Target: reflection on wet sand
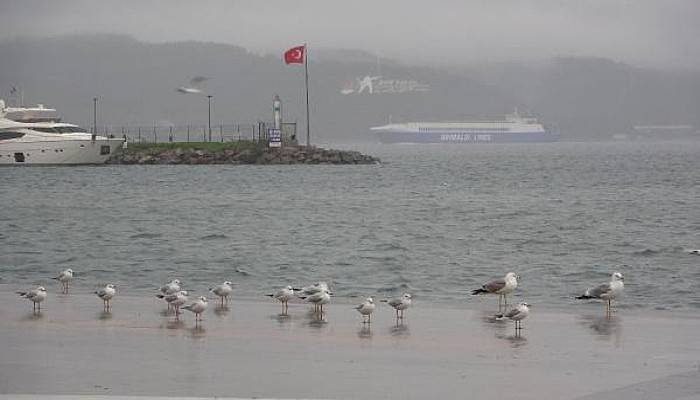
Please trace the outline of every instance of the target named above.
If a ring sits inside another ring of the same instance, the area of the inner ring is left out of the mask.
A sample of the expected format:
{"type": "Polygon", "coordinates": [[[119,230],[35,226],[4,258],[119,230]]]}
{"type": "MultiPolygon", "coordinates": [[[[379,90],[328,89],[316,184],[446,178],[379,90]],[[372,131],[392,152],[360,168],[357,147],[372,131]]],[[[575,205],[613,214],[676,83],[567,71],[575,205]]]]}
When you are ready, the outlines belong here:
{"type": "Polygon", "coordinates": [[[603,316],[599,315],[580,315],[579,320],[580,324],[588,328],[593,335],[601,339],[609,339],[614,338],[616,346],[621,345],[622,335],[622,321],[621,317],[613,315],[607,315],[603,316]]]}
{"type": "Polygon", "coordinates": [[[366,325],[362,326],[360,330],[358,330],[357,336],[361,339],[371,339],[373,335],[370,326],[365,324],[366,325]]]}
{"type": "Polygon", "coordinates": [[[24,321],[38,320],[43,319],[44,314],[40,311],[34,311],[31,313],[29,313],[25,315],[22,319],[24,321]]]}
{"type": "Polygon", "coordinates": [[[214,308],[214,312],[218,317],[222,317],[228,315],[230,311],[230,308],[226,305],[220,306],[222,305],[219,305],[214,308]]]}
{"type": "Polygon", "coordinates": [[[389,332],[392,337],[401,338],[406,338],[410,336],[410,332],[409,327],[408,325],[403,323],[404,322],[397,322],[396,324],[392,326],[389,330],[389,332]]]}
{"type": "Polygon", "coordinates": [[[200,325],[196,325],[190,329],[191,337],[196,339],[200,339],[205,337],[206,335],[206,329],[204,328],[200,325]]]}
{"type": "Polygon", "coordinates": [[[104,310],[97,314],[98,321],[99,320],[100,320],[104,321],[112,319],[113,315],[112,315],[111,311],[104,310]]]}
{"type": "Polygon", "coordinates": [[[526,337],[522,336],[522,333],[518,331],[517,333],[512,334],[508,335],[501,333],[496,332],[495,337],[502,340],[507,340],[513,349],[524,347],[526,346],[528,341],[526,337]]]}
{"type": "Polygon", "coordinates": [[[527,338],[522,335],[522,330],[518,330],[512,331],[510,326],[512,323],[506,320],[498,318],[494,313],[488,311],[480,313],[480,319],[485,326],[494,330],[494,336],[498,339],[507,341],[510,345],[514,349],[523,347],[527,345],[527,338]]]}
{"type": "Polygon", "coordinates": [[[177,319],[173,320],[170,320],[166,321],[164,325],[161,325],[161,327],[165,327],[166,329],[170,329],[174,330],[177,329],[181,329],[185,327],[185,325],[184,321],[177,319]]]}

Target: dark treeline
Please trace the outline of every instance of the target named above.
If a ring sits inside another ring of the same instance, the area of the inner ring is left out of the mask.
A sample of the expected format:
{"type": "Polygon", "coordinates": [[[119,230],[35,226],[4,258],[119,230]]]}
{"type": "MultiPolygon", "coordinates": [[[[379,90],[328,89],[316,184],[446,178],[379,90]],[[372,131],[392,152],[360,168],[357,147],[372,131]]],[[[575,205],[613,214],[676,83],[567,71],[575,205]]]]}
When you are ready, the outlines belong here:
{"type": "MultiPolygon", "coordinates": [[[[546,123],[555,124],[567,139],[583,140],[608,138],[611,134],[628,132],[634,125],[661,124],[689,124],[700,126],[700,71],[672,71],[647,69],[597,58],[559,58],[537,66],[514,63],[485,64],[467,67],[414,67],[382,59],[361,51],[311,49],[310,68],[312,108],[312,131],[315,139],[324,142],[349,142],[374,140],[367,128],[391,121],[458,119],[475,116],[499,116],[515,107],[535,113],[546,123]],[[430,91],[400,94],[342,95],[340,91],[346,83],[369,74],[382,76],[387,79],[413,80],[430,85],[430,91]]],[[[139,42],[128,37],[109,35],[85,35],[45,39],[19,39],[0,43],[0,97],[8,99],[12,85],[24,92],[25,104],[43,103],[59,110],[66,120],[88,126],[92,125],[92,97],[99,96],[98,124],[116,127],[127,125],[203,125],[207,119],[207,98],[203,95],[184,95],[176,92],[176,87],[188,85],[190,77],[199,75],[209,77],[202,88],[212,96],[212,124],[254,123],[259,120],[271,120],[272,95],[279,94],[283,101],[285,120],[300,122],[300,131],[304,131],[303,66],[284,66],[281,55],[257,55],[235,46],[210,43],[184,42],[157,44],[139,42]]]]}

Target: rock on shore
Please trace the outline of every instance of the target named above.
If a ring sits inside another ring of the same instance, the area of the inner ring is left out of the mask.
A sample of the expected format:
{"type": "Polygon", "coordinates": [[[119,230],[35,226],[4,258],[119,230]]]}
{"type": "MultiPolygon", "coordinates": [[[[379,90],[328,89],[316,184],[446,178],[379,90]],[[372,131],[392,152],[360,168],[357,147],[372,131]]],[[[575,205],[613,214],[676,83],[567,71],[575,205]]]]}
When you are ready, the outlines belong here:
{"type": "Polygon", "coordinates": [[[280,148],[270,148],[253,144],[237,143],[205,143],[199,146],[191,143],[166,143],[162,144],[129,144],[127,148],[112,156],[108,162],[110,164],[371,164],[380,162],[380,159],[355,151],[325,149],[313,146],[288,146],[280,148]]]}

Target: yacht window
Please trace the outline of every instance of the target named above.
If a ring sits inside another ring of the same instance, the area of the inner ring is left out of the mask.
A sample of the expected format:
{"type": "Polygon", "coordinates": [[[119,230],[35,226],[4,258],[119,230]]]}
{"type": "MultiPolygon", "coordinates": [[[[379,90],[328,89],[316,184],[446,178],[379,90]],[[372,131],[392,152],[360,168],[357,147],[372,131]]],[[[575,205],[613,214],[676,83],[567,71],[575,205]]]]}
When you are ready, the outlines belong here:
{"type": "Polygon", "coordinates": [[[15,162],[25,162],[25,158],[23,153],[19,152],[15,153],[14,154],[15,162]]]}
{"type": "Polygon", "coordinates": [[[100,153],[101,155],[105,155],[110,154],[110,146],[106,145],[102,145],[104,146],[101,146],[100,153]]]}
{"type": "Polygon", "coordinates": [[[14,139],[23,137],[25,134],[23,133],[11,131],[0,131],[0,140],[14,139]]]}
{"type": "Polygon", "coordinates": [[[30,128],[33,130],[46,133],[60,133],[54,128],[45,128],[47,127],[41,128],[37,127],[35,128],[30,128]]]}

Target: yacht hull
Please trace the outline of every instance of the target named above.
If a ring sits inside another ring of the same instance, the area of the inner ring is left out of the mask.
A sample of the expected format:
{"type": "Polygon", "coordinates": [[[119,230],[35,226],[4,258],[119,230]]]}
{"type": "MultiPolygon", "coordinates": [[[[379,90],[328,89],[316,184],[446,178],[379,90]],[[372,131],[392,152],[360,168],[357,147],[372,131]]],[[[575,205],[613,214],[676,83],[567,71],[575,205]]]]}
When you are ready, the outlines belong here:
{"type": "Polygon", "coordinates": [[[0,145],[0,165],[53,165],[104,164],[109,158],[113,154],[123,146],[124,140],[119,139],[98,138],[94,140],[75,139],[71,140],[4,141],[0,145]]]}

